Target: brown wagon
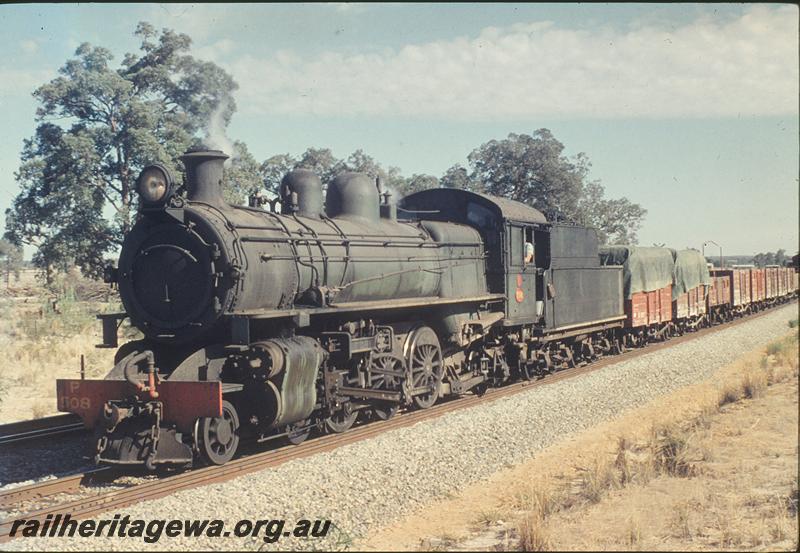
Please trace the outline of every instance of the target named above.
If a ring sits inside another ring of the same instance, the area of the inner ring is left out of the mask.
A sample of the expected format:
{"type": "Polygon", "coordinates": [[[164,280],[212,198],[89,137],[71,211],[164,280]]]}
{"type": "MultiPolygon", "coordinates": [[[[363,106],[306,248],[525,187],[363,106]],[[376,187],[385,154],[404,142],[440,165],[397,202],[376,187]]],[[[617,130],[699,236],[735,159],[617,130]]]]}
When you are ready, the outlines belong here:
{"type": "Polygon", "coordinates": [[[766,270],[762,268],[752,268],[750,271],[751,280],[752,300],[754,302],[758,302],[763,301],[766,297],[766,270]]]}

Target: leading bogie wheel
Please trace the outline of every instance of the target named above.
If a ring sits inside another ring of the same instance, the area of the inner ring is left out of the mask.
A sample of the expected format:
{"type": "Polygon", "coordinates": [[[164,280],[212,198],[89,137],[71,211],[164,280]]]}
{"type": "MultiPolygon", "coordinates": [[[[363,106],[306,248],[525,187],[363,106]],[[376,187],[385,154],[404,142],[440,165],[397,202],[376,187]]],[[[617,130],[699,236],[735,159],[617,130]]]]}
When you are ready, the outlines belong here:
{"type": "Polygon", "coordinates": [[[432,407],[437,401],[443,374],[443,362],[440,344],[436,333],[429,327],[421,326],[411,332],[406,342],[405,353],[407,365],[406,373],[412,390],[417,390],[421,388],[427,388],[428,392],[414,393],[413,402],[419,409],[426,409],[432,407]]]}
{"type": "Polygon", "coordinates": [[[225,400],[222,403],[222,417],[204,417],[199,420],[197,428],[197,444],[202,460],[211,465],[221,465],[231,460],[235,454],[239,443],[239,420],[237,412],[233,404],[225,400]]]}

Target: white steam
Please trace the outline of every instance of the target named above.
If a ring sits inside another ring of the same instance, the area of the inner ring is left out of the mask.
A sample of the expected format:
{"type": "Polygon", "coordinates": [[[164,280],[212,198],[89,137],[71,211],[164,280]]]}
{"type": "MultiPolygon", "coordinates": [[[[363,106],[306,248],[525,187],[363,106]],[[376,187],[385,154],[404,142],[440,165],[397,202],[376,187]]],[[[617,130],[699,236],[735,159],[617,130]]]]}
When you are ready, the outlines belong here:
{"type": "Polygon", "coordinates": [[[239,155],[238,150],[233,142],[227,135],[226,130],[228,122],[227,117],[230,111],[231,106],[229,98],[224,98],[217,106],[210,116],[208,122],[206,129],[205,144],[209,149],[214,149],[221,150],[231,157],[224,162],[227,167],[239,155]]]}
{"type": "Polygon", "coordinates": [[[401,198],[405,197],[403,193],[392,186],[386,184],[382,184],[380,192],[381,198],[381,203],[383,200],[383,194],[387,192],[391,193],[390,199],[390,203],[398,203],[401,198]]]}

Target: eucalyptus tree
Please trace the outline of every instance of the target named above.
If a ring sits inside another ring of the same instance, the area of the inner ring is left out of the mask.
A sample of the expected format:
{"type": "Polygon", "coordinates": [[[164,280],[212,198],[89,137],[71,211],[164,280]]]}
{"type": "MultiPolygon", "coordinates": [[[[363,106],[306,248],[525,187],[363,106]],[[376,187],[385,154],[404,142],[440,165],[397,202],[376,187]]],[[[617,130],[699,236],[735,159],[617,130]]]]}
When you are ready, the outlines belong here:
{"type": "Polygon", "coordinates": [[[645,209],[625,198],[610,199],[605,197],[605,191],[600,181],[588,181],[591,164],[587,155],[582,152],[570,158],[564,154],[565,146],[547,129],[539,129],[531,135],[511,133],[506,139],[488,141],[471,152],[468,157],[469,170],[461,165],[452,166],[441,178],[442,186],[482,192],[519,201],[538,209],[551,221],[570,221],[596,227],[601,242],[634,243],[638,240],[636,234],[646,213],[645,209]]]}
{"type": "MultiPolygon", "coordinates": [[[[100,274],[107,254],[115,251],[134,222],[136,210],[135,179],[143,166],[157,161],[179,175],[179,156],[208,130],[211,124],[224,131],[237,107],[231,94],[238,88],[232,77],[216,64],[196,59],[190,53],[191,37],[168,29],[157,30],[144,21],[136,27],[135,34],[140,40],[139,51],[125,55],[118,67],[112,67],[113,54],[106,48],[83,43],[59,70],[58,76],[36,89],[33,94],[40,104],[36,112],[37,127],[33,136],[24,142],[19,170],[15,174],[20,190],[7,214],[6,238],[15,244],[35,245],[34,264],[48,271],[75,263],[88,275],[100,274]]],[[[258,179],[257,164],[248,155],[236,159],[240,179],[258,179]]],[[[232,196],[239,198],[252,183],[239,183],[232,196]]]]}

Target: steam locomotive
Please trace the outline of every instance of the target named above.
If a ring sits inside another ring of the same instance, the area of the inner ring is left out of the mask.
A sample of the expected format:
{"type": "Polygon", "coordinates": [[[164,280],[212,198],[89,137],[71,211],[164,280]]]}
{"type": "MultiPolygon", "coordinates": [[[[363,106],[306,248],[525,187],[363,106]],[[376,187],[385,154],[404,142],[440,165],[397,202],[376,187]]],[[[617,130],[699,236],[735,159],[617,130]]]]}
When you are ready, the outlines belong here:
{"type": "MultiPolygon", "coordinates": [[[[482,392],[515,379],[532,379],[636,344],[635,338],[659,337],[673,323],[669,320],[635,322],[624,286],[625,262],[602,265],[595,230],[573,225],[549,223],[541,212],[517,202],[463,190],[433,188],[396,201],[365,173],[340,173],[324,190],[319,177],[304,168],[289,172],[282,181],[279,197],[270,203],[254,195],[248,207],[228,205],[223,199],[224,152],[196,148],[181,157],[187,173],[181,188],[166,168],[156,165],[144,168],[137,181],[140,204],[138,221],[125,239],[117,267],[107,271],[107,280],[117,285],[125,312],[101,315],[104,347],[118,347],[113,368],[104,380],[68,379],[57,381],[58,409],[78,414],[97,435],[96,462],[109,465],[178,466],[225,463],[235,455],[241,440],[285,440],[299,444],[313,431],[344,432],[358,420],[386,420],[402,408],[429,409],[443,396],[482,392]],[[118,346],[118,327],[126,316],[145,337],[118,346]]],[[[687,319],[699,325],[706,315],[696,312],[687,319]]]]}

